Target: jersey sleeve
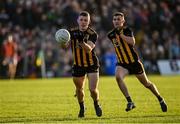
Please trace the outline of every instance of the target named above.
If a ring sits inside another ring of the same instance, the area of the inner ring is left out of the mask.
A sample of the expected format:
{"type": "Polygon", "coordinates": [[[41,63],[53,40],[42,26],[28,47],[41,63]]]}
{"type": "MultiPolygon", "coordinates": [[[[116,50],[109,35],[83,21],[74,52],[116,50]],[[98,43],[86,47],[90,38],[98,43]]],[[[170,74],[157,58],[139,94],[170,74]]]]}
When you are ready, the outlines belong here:
{"type": "Polygon", "coordinates": [[[110,31],[107,33],[107,36],[110,41],[111,40],[113,39],[114,35],[114,29],[110,31]]]}
{"type": "Polygon", "coordinates": [[[123,30],[125,36],[133,37],[134,36],[132,30],[129,28],[127,28],[123,30]]]}

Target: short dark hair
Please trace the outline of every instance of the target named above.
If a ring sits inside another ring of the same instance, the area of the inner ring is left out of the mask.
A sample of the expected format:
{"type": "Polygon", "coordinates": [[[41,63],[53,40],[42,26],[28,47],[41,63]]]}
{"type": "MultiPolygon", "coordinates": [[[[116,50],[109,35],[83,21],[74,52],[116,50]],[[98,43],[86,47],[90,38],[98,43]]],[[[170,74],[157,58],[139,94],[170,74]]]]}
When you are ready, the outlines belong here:
{"type": "Polygon", "coordinates": [[[90,16],[90,15],[87,11],[84,11],[80,12],[79,16],[90,16]]]}
{"type": "Polygon", "coordinates": [[[115,16],[120,16],[124,17],[124,14],[121,12],[116,12],[112,15],[115,16]]]}

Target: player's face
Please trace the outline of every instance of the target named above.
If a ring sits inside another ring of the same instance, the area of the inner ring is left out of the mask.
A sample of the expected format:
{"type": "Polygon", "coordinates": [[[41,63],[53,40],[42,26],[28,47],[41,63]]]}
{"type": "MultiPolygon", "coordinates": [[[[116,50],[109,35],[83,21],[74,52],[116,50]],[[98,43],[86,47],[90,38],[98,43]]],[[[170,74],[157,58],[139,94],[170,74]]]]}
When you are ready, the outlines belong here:
{"type": "Polygon", "coordinates": [[[125,22],[124,17],[119,15],[120,16],[114,16],[113,19],[113,24],[115,28],[119,28],[123,26],[124,22],[125,22]]]}
{"type": "Polygon", "coordinates": [[[80,30],[84,31],[87,30],[88,27],[90,22],[90,17],[88,16],[79,16],[77,20],[80,30]]]}

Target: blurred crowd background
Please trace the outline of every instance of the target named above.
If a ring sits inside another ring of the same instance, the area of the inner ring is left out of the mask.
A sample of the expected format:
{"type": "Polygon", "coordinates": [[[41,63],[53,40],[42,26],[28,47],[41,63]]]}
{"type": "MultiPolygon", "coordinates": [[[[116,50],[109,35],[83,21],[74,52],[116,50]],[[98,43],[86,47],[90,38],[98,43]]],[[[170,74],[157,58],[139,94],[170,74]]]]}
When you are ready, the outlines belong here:
{"type": "Polygon", "coordinates": [[[1,48],[0,63],[1,61],[0,74],[1,78],[5,78],[8,77],[7,66],[3,62],[6,52],[3,48],[9,34],[13,36],[13,41],[16,42],[17,60],[16,78],[26,78],[48,77],[71,76],[72,55],[70,50],[64,50],[60,48],[55,40],[54,35],[57,30],[61,28],[66,28],[68,29],[77,25],[76,20],[80,11],[85,10],[91,14],[91,25],[97,32],[99,36],[96,46],[96,51],[101,63],[100,72],[101,75],[111,75],[114,73],[115,59],[114,49],[106,35],[112,28],[112,16],[113,12],[118,11],[124,12],[127,25],[133,29],[136,40],[136,47],[143,62],[147,73],[159,73],[157,64],[157,60],[162,59],[180,59],[180,0],[0,0],[0,44],[1,48]]]}

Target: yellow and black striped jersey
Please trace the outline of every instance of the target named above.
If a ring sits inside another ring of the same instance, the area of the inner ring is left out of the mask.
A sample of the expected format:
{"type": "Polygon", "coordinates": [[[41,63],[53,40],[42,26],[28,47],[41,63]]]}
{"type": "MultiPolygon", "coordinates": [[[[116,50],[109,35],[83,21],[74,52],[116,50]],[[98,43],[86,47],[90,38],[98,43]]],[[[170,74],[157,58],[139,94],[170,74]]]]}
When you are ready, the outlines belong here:
{"type": "Polygon", "coordinates": [[[138,61],[139,58],[137,53],[135,49],[134,50],[134,46],[129,44],[120,37],[120,33],[122,30],[122,33],[126,36],[133,37],[133,32],[129,29],[131,28],[125,27],[124,27],[120,30],[116,28],[115,28],[107,34],[108,37],[111,41],[115,49],[116,55],[118,59],[118,63],[122,64],[124,65],[133,63],[138,61]]]}
{"type": "Polygon", "coordinates": [[[96,55],[95,50],[94,48],[91,52],[84,51],[86,50],[84,49],[79,45],[79,41],[80,43],[83,39],[84,42],[91,41],[95,44],[96,41],[98,36],[96,32],[92,29],[89,26],[87,30],[83,32],[79,30],[78,26],[77,28],[73,28],[69,30],[71,37],[71,47],[74,61],[74,65],[76,66],[83,67],[95,66],[99,66],[99,61],[96,55]],[[87,40],[84,40],[85,39],[87,40]]]}

